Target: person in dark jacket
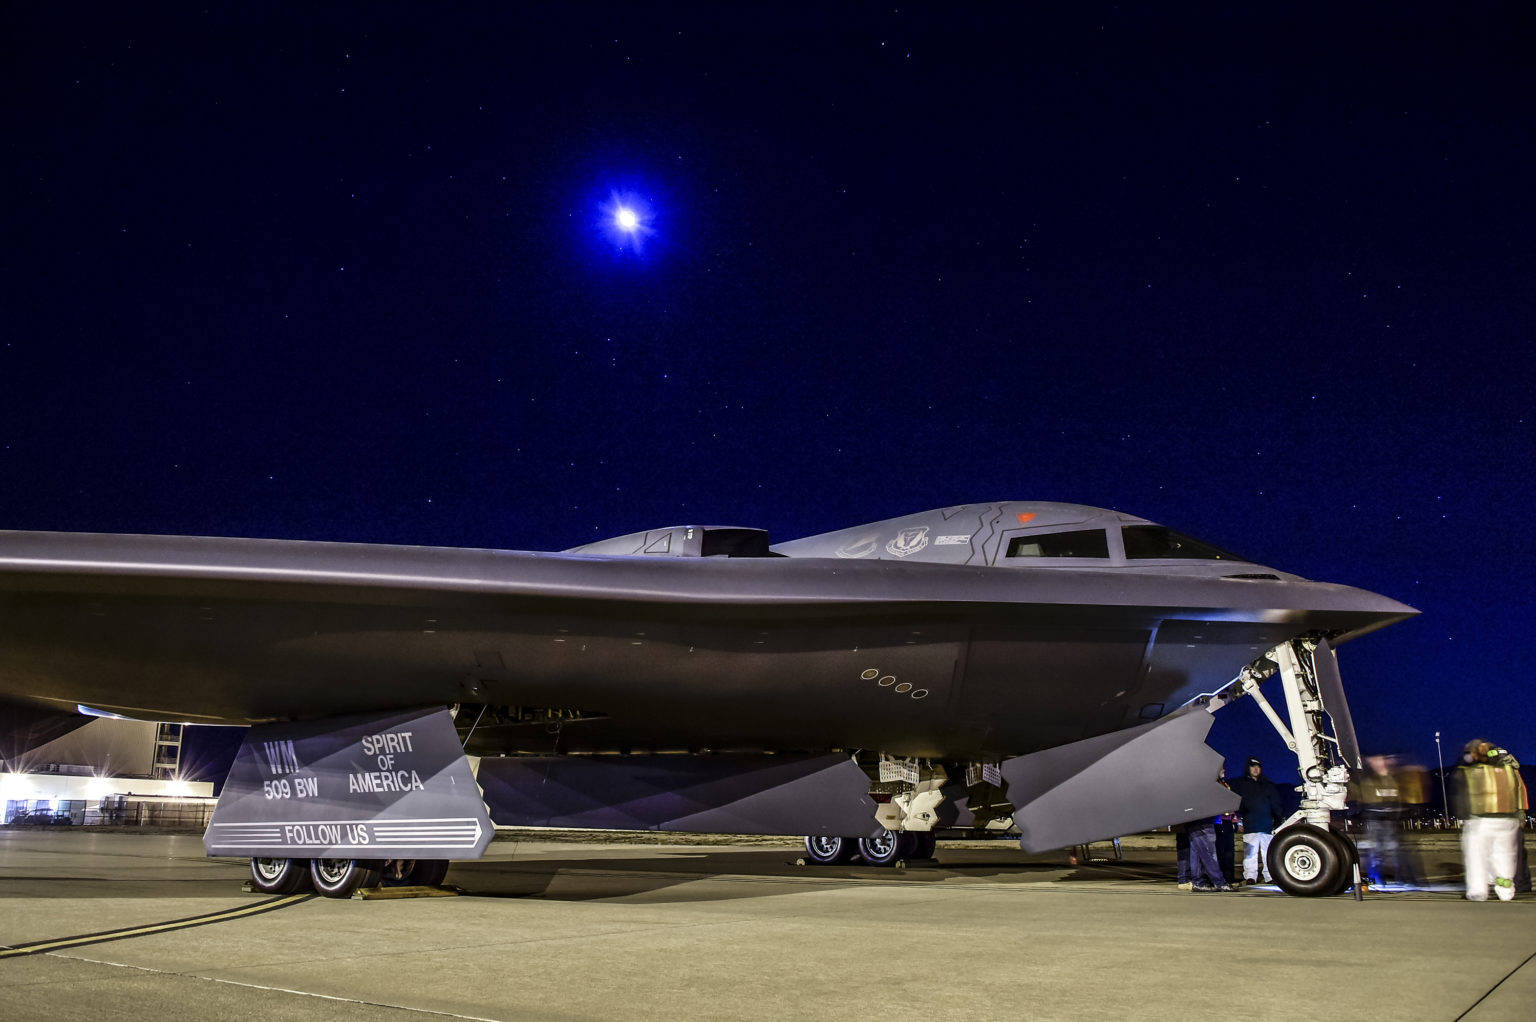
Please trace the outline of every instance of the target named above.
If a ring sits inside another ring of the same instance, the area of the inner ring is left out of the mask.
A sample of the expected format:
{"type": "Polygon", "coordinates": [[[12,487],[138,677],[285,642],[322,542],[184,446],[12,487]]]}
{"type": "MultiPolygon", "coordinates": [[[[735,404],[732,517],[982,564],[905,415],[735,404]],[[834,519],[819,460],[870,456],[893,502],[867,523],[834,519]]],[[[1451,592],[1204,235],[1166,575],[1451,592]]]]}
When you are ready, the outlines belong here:
{"type": "Polygon", "coordinates": [[[1244,849],[1243,877],[1244,883],[1256,883],[1262,873],[1265,882],[1271,882],[1267,861],[1267,852],[1274,831],[1285,819],[1283,804],[1278,787],[1263,774],[1261,762],[1256,758],[1249,758],[1244,776],[1232,783],[1231,788],[1242,800],[1238,811],[1242,821],[1244,849]]]}

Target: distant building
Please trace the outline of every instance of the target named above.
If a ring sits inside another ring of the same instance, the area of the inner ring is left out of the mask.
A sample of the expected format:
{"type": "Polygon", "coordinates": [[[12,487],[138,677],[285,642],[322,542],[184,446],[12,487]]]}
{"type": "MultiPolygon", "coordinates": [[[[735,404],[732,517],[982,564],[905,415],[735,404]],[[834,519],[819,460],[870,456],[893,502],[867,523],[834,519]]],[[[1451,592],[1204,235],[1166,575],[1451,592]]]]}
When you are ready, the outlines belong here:
{"type": "Polygon", "coordinates": [[[183,725],[98,717],[62,735],[13,753],[0,767],[0,823],[83,824],[126,822],[197,822],[206,816],[201,807],[212,804],[213,783],[181,779],[181,745],[183,725]]]}

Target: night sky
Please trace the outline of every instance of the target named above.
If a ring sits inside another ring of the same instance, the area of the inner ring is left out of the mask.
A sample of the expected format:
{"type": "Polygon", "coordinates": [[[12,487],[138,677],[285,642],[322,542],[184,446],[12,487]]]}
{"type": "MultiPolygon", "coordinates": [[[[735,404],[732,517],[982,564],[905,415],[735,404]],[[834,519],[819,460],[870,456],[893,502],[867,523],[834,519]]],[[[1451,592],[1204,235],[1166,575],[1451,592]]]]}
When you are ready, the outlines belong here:
{"type": "MultiPolygon", "coordinates": [[[[734,9],[670,12],[594,7],[459,13],[384,3],[279,13],[27,3],[0,12],[5,201],[0,269],[0,528],[206,534],[546,550],[677,522],[761,526],[781,540],[952,503],[1034,498],[1109,506],[1162,522],[1280,569],[1399,597],[1424,614],[1345,648],[1340,656],[1364,744],[1434,760],[1434,729],[1454,748],[1480,734],[1536,762],[1533,660],[1536,254],[1536,131],[1530,6],[1262,20],[1221,8],[1181,21],[1104,6],[998,15],[870,6],[840,14],[734,9]],[[643,217],[633,236],[611,229],[616,201],[643,217]]],[[[1251,705],[1222,712],[1212,741],[1233,759],[1257,750],[1285,774],[1283,750],[1251,705]]]]}

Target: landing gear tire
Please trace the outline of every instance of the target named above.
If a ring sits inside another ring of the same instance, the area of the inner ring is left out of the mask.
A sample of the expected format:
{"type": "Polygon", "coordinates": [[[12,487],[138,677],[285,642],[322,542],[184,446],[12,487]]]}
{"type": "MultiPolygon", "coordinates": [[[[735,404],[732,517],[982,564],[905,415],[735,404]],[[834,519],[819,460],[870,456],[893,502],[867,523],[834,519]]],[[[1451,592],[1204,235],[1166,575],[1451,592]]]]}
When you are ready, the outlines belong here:
{"type": "Polygon", "coordinates": [[[1341,874],[1337,887],[1332,893],[1341,894],[1354,884],[1355,869],[1359,864],[1359,855],[1357,847],[1339,824],[1331,824],[1328,832],[1338,846],[1343,857],[1342,862],[1341,874]]]}
{"type": "Polygon", "coordinates": [[[450,860],[408,860],[390,859],[383,862],[381,869],[381,883],[385,886],[436,886],[441,884],[446,874],[450,860]]]}
{"type": "Polygon", "coordinates": [[[308,889],[311,882],[308,861],[300,859],[272,858],[251,858],[251,884],[256,890],[266,893],[283,895],[292,894],[308,889]]]}
{"type": "Polygon", "coordinates": [[[805,837],[805,845],[807,860],[815,865],[833,865],[846,863],[852,859],[857,850],[855,839],[848,837],[814,835],[805,837]]]}
{"type": "Polygon", "coordinates": [[[910,857],[919,860],[930,860],[934,858],[936,847],[936,836],[930,832],[912,832],[910,836],[914,846],[910,857]]]}
{"type": "Polygon", "coordinates": [[[1287,894],[1306,897],[1329,896],[1338,892],[1341,878],[1347,866],[1347,852],[1332,833],[1306,824],[1300,824],[1285,829],[1275,836],[1268,851],[1268,866],[1271,875],[1279,887],[1287,894]]]}
{"type": "Polygon", "coordinates": [[[443,882],[443,877],[448,876],[448,859],[385,859],[379,873],[379,882],[386,887],[434,887],[443,882]]]}
{"type": "Polygon", "coordinates": [[[899,861],[913,856],[914,846],[913,835],[905,832],[883,831],[876,836],[859,838],[858,843],[858,852],[866,864],[874,866],[891,866],[899,861]]]}
{"type": "Polygon", "coordinates": [[[416,860],[414,868],[410,875],[409,884],[423,886],[438,886],[443,883],[450,865],[450,860],[416,860]]]}
{"type": "Polygon", "coordinates": [[[310,875],[315,888],[322,895],[332,898],[348,898],[359,889],[376,887],[381,879],[381,863],[376,860],[332,859],[313,859],[310,864],[310,875]]]}

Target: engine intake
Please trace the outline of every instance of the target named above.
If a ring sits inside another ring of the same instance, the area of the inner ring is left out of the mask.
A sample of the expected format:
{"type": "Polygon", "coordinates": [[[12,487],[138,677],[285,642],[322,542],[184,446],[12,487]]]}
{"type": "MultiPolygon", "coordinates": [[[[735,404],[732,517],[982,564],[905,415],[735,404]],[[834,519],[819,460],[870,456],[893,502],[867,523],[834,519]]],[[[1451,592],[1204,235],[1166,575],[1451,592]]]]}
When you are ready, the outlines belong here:
{"type": "Polygon", "coordinates": [[[769,532],[760,529],[737,527],[678,526],[635,533],[594,542],[569,549],[564,553],[620,556],[725,557],[763,557],[782,556],[769,551],[769,532]]]}

